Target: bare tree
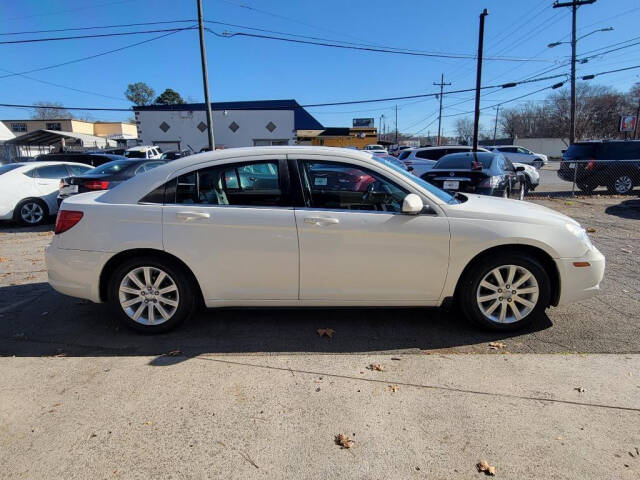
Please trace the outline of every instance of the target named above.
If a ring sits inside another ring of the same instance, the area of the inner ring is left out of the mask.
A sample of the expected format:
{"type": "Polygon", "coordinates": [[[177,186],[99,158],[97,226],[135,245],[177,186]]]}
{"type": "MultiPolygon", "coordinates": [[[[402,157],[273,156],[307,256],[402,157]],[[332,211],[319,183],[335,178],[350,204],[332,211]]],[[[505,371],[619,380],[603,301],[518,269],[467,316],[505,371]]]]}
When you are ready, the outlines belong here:
{"type": "Polygon", "coordinates": [[[459,118],[456,120],[455,127],[456,132],[460,141],[468,142],[471,137],[473,137],[474,129],[474,120],[468,116],[464,118],[459,118]]]}
{"type": "Polygon", "coordinates": [[[35,107],[33,112],[30,118],[37,119],[51,119],[74,118],[73,114],[69,111],[65,109],[61,103],[55,102],[40,101],[34,103],[35,107]]]}

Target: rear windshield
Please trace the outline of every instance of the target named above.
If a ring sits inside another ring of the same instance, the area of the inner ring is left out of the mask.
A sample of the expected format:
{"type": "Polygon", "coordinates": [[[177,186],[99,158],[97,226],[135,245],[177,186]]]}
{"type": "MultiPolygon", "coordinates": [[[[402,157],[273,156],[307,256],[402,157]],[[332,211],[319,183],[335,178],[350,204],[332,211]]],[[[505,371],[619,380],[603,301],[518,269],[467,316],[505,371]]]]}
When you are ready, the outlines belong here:
{"type": "Polygon", "coordinates": [[[1,175],[22,166],[22,164],[6,164],[8,165],[4,165],[0,166],[0,175],[1,175]]]}
{"type": "Polygon", "coordinates": [[[433,169],[471,169],[472,163],[475,160],[481,162],[484,169],[489,169],[493,159],[493,155],[479,155],[476,157],[469,155],[462,156],[457,154],[453,154],[442,157],[434,166],[433,169]]]}
{"type": "Polygon", "coordinates": [[[400,160],[402,160],[406,158],[411,154],[411,150],[403,150],[400,154],[398,158],[400,160]]]}
{"type": "Polygon", "coordinates": [[[127,151],[124,153],[125,157],[130,158],[146,158],[146,153],[143,151],[139,151],[135,150],[137,151],[127,151]]]}
{"type": "MultiPolygon", "coordinates": [[[[93,169],[86,172],[86,175],[105,174],[115,174],[121,172],[130,166],[131,166],[132,162],[125,160],[118,160],[116,161],[108,162],[98,167],[93,169]]],[[[133,162],[134,163],[138,162],[133,162]]]]}
{"type": "Polygon", "coordinates": [[[565,154],[567,158],[578,159],[595,159],[596,144],[573,144],[567,149],[565,154]]]}

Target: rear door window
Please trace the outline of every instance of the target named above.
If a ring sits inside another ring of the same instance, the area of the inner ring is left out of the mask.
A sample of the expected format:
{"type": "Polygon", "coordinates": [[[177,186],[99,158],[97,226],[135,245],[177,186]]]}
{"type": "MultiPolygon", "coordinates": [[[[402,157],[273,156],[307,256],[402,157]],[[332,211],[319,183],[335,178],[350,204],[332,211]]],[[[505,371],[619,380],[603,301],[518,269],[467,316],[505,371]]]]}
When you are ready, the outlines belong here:
{"type": "Polygon", "coordinates": [[[88,166],[74,165],[67,165],[67,167],[70,171],[72,175],[81,175],[85,173],[92,168],[88,166]]]}
{"type": "Polygon", "coordinates": [[[640,159],[640,142],[613,142],[609,143],[602,143],[598,151],[597,159],[608,160],[623,160],[640,159]]]}
{"type": "Polygon", "coordinates": [[[64,164],[60,164],[58,165],[52,165],[48,166],[40,167],[36,169],[36,177],[44,179],[60,179],[69,175],[68,171],[64,164]]]}
{"type": "Polygon", "coordinates": [[[438,160],[447,153],[447,149],[435,149],[433,150],[425,150],[417,151],[415,155],[418,158],[433,160],[438,160]]]}

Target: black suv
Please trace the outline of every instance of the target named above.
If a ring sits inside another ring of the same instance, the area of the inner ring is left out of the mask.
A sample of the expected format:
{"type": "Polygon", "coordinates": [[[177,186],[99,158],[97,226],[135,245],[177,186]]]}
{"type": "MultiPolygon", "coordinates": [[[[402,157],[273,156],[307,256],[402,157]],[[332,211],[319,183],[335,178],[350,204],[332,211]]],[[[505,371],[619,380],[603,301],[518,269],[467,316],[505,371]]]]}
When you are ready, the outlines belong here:
{"type": "Polygon", "coordinates": [[[605,186],[611,194],[630,194],[634,187],[640,185],[640,141],[592,141],[572,144],[564,153],[557,175],[562,179],[571,182],[575,179],[577,188],[589,194],[599,186],[605,186]]]}
{"type": "Polygon", "coordinates": [[[56,153],[54,154],[44,154],[40,155],[35,158],[36,161],[61,161],[82,163],[96,167],[112,161],[124,159],[126,157],[111,154],[95,153],[56,153]]]}

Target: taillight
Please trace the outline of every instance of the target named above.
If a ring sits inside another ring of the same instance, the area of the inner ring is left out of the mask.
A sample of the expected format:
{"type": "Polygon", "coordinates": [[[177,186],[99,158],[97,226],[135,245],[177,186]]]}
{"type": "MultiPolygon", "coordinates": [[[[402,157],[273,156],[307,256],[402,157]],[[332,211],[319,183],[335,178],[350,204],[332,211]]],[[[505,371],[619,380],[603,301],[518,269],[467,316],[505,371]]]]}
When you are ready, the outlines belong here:
{"type": "Polygon", "coordinates": [[[83,212],[79,211],[59,210],[57,217],[54,232],[56,234],[62,233],[70,229],[74,226],[80,221],[83,216],[83,212]]]}
{"type": "Polygon", "coordinates": [[[83,182],[83,186],[89,190],[104,190],[108,189],[109,185],[109,181],[91,180],[86,180],[88,181],[83,182]]]}
{"type": "Polygon", "coordinates": [[[594,160],[589,160],[586,167],[584,167],[588,170],[592,170],[594,169],[596,165],[596,161],[594,160]]]}

